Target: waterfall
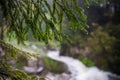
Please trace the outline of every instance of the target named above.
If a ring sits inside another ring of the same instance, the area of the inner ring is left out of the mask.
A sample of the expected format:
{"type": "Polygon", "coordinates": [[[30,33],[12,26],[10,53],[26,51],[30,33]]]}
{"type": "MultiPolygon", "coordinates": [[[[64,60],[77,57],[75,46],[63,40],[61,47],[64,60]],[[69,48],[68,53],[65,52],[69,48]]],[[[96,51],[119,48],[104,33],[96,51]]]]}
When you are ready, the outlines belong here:
{"type": "MultiPolygon", "coordinates": [[[[71,79],[69,80],[110,80],[108,76],[111,76],[116,77],[118,76],[114,75],[111,73],[100,70],[96,67],[91,67],[89,68],[87,67],[80,61],[71,57],[65,56],[59,56],[59,51],[48,51],[48,55],[47,53],[48,57],[49,57],[55,60],[60,61],[66,64],[68,68],[68,69],[71,73],[71,79]]],[[[120,80],[120,76],[119,79],[114,79],[116,80],[120,80]]]]}

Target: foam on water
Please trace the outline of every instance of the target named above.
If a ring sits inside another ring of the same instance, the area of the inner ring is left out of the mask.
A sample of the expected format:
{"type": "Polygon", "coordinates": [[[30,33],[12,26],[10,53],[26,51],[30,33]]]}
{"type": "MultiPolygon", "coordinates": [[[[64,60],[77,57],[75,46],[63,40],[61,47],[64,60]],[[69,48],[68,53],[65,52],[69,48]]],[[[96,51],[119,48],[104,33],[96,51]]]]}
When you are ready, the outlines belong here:
{"type": "Polygon", "coordinates": [[[109,80],[108,76],[110,73],[100,70],[96,67],[93,67],[89,68],[85,66],[82,62],[76,59],[70,58],[72,57],[63,56],[59,56],[59,51],[48,51],[48,56],[53,59],[56,60],[63,62],[68,66],[68,70],[71,72],[71,76],[72,76],[70,80],[109,80]]]}

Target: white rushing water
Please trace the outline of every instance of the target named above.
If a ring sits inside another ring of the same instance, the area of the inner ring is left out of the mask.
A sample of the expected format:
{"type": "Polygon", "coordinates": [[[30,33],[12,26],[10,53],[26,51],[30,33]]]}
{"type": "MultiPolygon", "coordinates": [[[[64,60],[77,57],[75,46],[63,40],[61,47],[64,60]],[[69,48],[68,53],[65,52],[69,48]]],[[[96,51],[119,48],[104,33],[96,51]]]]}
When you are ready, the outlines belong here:
{"type": "Polygon", "coordinates": [[[70,80],[109,80],[108,76],[110,73],[100,70],[96,67],[93,67],[89,68],[85,66],[82,62],[76,59],[70,58],[72,57],[63,56],[59,56],[59,51],[48,51],[48,54],[47,55],[51,58],[55,60],[60,61],[64,63],[68,66],[68,70],[71,72],[71,76],[72,76],[70,80]]]}

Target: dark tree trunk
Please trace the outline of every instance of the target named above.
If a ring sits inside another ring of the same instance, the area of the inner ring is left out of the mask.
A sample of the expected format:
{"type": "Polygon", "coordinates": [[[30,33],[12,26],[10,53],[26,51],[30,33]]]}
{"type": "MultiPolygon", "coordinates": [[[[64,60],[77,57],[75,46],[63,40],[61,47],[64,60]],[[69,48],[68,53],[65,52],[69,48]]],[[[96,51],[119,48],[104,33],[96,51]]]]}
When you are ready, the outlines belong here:
{"type": "Polygon", "coordinates": [[[60,54],[60,55],[65,56],[67,55],[69,47],[68,44],[67,44],[63,42],[62,44],[61,42],[60,54]]]}
{"type": "Polygon", "coordinates": [[[0,34],[0,40],[3,40],[4,38],[4,31],[2,26],[0,34]]]}

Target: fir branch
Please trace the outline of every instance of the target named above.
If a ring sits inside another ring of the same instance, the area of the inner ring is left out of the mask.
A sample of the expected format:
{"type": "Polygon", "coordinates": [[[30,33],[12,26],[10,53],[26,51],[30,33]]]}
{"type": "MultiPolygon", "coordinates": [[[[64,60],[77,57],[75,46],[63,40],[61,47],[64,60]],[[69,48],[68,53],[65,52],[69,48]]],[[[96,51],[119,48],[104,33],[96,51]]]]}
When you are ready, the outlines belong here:
{"type": "Polygon", "coordinates": [[[17,48],[12,45],[1,40],[0,41],[0,45],[2,45],[2,46],[5,50],[3,51],[9,51],[11,55],[12,54],[16,56],[18,54],[19,54],[27,58],[34,57],[36,57],[36,54],[35,56],[33,52],[31,55],[31,53],[23,51],[17,48]]]}

